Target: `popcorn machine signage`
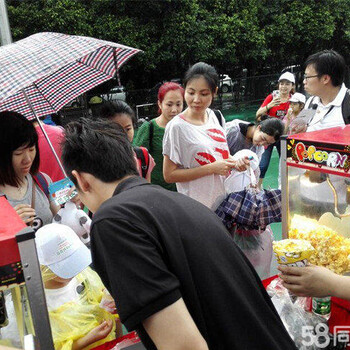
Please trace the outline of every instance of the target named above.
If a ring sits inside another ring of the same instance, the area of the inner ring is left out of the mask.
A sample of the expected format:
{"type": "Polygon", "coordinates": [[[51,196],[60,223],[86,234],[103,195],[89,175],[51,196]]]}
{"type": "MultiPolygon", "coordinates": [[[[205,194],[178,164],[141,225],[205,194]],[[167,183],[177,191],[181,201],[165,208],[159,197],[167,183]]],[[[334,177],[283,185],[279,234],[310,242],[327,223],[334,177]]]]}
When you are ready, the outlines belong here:
{"type": "Polygon", "coordinates": [[[332,149],[324,147],[318,145],[310,144],[292,139],[288,140],[288,144],[287,149],[289,161],[291,160],[296,163],[312,163],[320,168],[324,166],[333,169],[343,170],[345,172],[349,172],[350,166],[350,146],[347,146],[342,149],[332,149]]]}
{"type": "Polygon", "coordinates": [[[296,156],[299,161],[303,161],[307,159],[310,161],[314,160],[318,163],[322,163],[326,162],[327,166],[335,168],[339,167],[344,168],[345,161],[347,160],[347,155],[342,155],[338,152],[329,152],[315,149],[317,148],[312,145],[308,147],[303,144],[302,142],[298,142],[295,147],[295,152],[296,156]]]}

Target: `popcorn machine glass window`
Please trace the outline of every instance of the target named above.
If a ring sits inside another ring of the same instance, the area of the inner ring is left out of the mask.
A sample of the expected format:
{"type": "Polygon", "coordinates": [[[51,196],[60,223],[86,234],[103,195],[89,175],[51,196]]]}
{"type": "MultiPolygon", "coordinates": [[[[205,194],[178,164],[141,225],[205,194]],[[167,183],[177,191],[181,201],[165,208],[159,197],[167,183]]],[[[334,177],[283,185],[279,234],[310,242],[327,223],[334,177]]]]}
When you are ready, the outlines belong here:
{"type": "Polygon", "coordinates": [[[313,263],[327,267],[338,273],[343,273],[350,270],[350,262],[348,258],[350,251],[350,126],[340,127],[293,135],[282,139],[282,157],[281,172],[282,194],[282,223],[283,237],[306,239],[312,243],[316,251],[313,263]]]}

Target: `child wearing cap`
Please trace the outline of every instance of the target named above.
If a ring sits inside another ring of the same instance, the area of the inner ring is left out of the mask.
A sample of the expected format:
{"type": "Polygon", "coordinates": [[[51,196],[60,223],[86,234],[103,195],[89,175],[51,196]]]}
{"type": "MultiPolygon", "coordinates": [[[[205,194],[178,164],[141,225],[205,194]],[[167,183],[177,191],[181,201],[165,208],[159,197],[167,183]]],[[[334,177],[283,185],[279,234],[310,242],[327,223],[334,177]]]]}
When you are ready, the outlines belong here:
{"type": "Polygon", "coordinates": [[[36,234],[36,242],[38,257],[41,267],[45,291],[55,349],[70,350],[90,349],[122,335],[121,326],[118,316],[115,312],[115,304],[96,273],[89,267],[91,260],[90,252],[72,229],[67,226],[58,224],[49,224],[39,229],[36,234]]]}
{"type": "Polygon", "coordinates": [[[286,115],[283,119],[283,121],[285,125],[285,132],[288,134],[292,134],[291,129],[292,123],[304,108],[306,101],[306,96],[302,94],[297,92],[292,95],[293,96],[289,99],[290,105],[290,107],[286,115]]]}

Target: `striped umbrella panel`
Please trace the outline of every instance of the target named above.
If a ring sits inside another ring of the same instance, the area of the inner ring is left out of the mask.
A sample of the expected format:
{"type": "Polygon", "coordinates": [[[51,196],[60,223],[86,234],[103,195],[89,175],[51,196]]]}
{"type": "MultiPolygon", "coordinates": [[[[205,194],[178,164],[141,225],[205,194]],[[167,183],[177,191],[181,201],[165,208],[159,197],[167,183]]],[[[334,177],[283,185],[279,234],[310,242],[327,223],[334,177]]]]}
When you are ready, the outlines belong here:
{"type": "MultiPolygon", "coordinates": [[[[131,57],[140,50],[129,48],[117,48],[113,46],[103,46],[86,55],[53,71],[30,84],[29,86],[22,88],[26,93],[37,116],[44,116],[58,111],[66,104],[78,96],[96,86],[114,77],[116,71],[131,57]]],[[[24,96],[23,91],[20,90],[11,96],[0,101],[0,111],[7,110],[11,110],[16,111],[24,115],[29,119],[33,119],[34,115],[24,96]]]]}
{"type": "Polygon", "coordinates": [[[19,90],[46,76],[50,75],[59,69],[90,55],[100,48],[105,47],[116,49],[117,69],[130,57],[141,50],[132,48],[111,42],[87,37],[73,36],[57,33],[38,33],[12,44],[4,46],[0,48],[0,102],[10,96],[14,94],[19,90]]]}

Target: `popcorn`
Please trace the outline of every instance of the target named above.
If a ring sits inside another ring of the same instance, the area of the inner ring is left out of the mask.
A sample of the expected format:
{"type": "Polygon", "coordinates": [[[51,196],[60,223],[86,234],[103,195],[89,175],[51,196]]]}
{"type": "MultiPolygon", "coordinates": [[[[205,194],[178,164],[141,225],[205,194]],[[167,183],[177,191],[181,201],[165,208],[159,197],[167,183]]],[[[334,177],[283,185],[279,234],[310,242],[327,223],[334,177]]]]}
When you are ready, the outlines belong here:
{"type": "Polygon", "coordinates": [[[301,239],[309,241],[315,249],[314,253],[310,256],[310,263],[328,268],[329,269],[338,274],[343,274],[350,270],[350,261],[349,257],[350,253],[350,239],[344,237],[340,235],[335,231],[328,227],[320,224],[317,220],[298,215],[293,215],[289,232],[289,237],[293,239],[301,239]]]}
{"type": "Polygon", "coordinates": [[[273,241],[273,247],[274,253],[277,258],[277,263],[290,266],[297,266],[299,267],[306,266],[314,250],[313,246],[307,240],[289,239],[278,241],[273,241]]]}

